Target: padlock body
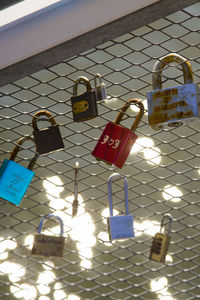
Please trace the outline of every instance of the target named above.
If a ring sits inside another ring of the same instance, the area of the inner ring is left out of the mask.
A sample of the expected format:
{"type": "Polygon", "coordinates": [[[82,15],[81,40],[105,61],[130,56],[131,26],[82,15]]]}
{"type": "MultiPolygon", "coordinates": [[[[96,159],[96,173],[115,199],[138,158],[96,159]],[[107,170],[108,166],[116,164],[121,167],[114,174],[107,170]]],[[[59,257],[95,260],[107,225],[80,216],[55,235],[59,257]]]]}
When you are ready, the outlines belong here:
{"type": "Polygon", "coordinates": [[[158,90],[155,90],[147,93],[148,112],[148,116],[149,124],[153,129],[165,129],[173,127],[177,127],[183,124],[186,124],[192,121],[196,120],[200,120],[200,112],[199,108],[200,98],[200,93],[198,88],[195,83],[190,83],[190,84],[158,90]]]}
{"type": "Polygon", "coordinates": [[[13,161],[6,159],[5,159],[0,169],[0,197],[16,205],[20,204],[29,185],[34,175],[34,172],[28,169],[13,161]]]}
{"type": "Polygon", "coordinates": [[[165,235],[161,233],[156,233],[155,238],[154,236],[153,241],[150,253],[150,257],[149,257],[151,260],[163,263],[165,262],[165,260],[169,246],[169,244],[171,237],[167,235],[165,235]]]}
{"type": "Polygon", "coordinates": [[[89,91],[91,92],[86,92],[82,94],[76,96],[72,96],[71,98],[71,102],[73,115],[73,119],[75,122],[79,122],[88,120],[94,118],[98,116],[98,110],[97,106],[95,92],[93,91],[89,91]]]}
{"type": "Polygon", "coordinates": [[[34,256],[54,257],[63,257],[63,252],[64,248],[65,238],[61,236],[50,236],[42,234],[35,234],[34,237],[33,247],[31,253],[34,256]]]}
{"type": "Polygon", "coordinates": [[[106,100],[107,98],[107,93],[106,88],[104,83],[102,83],[98,85],[94,88],[95,93],[96,101],[106,100]]]}
{"type": "Polygon", "coordinates": [[[133,215],[119,215],[117,216],[112,216],[107,219],[108,227],[109,237],[111,241],[117,239],[125,239],[134,237],[133,220],[133,215]]]}
{"type": "Polygon", "coordinates": [[[118,168],[122,168],[125,162],[128,157],[132,147],[134,143],[137,138],[137,135],[129,129],[117,124],[113,124],[112,122],[109,122],[106,126],[99,140],[92,153],[92,155],[97,158],[95,159],[101,160],[110,164],[112,164],[118,167],[118,168]]]}
{"type": "Polygon", "coordinates": [[[45,154],[53,152],[60,150],[64,148],[64,145],[58,125],[54,125],[44,129],[38,130],[33,131],[33,134],[36,146],[36,150],[41,156],[41,154],[45,154]]]}

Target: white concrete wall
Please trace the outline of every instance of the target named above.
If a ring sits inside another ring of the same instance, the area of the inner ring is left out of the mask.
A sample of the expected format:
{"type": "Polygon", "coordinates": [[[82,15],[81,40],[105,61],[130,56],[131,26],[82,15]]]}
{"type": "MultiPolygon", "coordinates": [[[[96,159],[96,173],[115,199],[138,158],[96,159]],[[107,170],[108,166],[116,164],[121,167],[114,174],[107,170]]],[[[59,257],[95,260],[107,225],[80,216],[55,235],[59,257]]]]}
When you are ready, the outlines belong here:
{"type": "Polygon", "coordinates": [[[30,12],[25,16],[17,20],[17,16],[25,9],[23,1],[7,10],[0,11],[0,24],[3,24],[0,29],[0,69],[1,69],[25,59],[83,34],[119,18],[127,15],[146,6],[158,1],[159,0],[98,0],[60,0],[60,1],[36,12],[30,12]],[[7,24],[6,25],[4,16],[10,16],[14,8],[14,17],[12,21],[7,24]]]}

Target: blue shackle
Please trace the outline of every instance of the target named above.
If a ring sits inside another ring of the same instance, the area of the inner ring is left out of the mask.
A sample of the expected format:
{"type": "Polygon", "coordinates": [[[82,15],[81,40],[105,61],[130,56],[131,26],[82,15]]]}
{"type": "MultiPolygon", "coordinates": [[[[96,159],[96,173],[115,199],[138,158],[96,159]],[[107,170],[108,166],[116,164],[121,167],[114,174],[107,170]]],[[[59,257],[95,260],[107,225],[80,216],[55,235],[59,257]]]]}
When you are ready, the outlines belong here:
{"type": "Polygon", "coordinates": [[[60,225],[60,236],[63,236],[63,222],[61,218],[60,217],[53,214],[49,214],[43,217],[42,218],[39,224],[38,231],[39,235],[41,232],[42,228],[44,221],[45,221],[49,218],[55,218],[59,221],[60,225]]]}
{"type": "Polygon", "coordinates": [[[119,177],[123,179],[124,183],[124,188],[125,200],[125,204],[126,214],[129,214],[128,201],[128,186],[126,177],[121,175],[118,173],[113,173],[108,179],[108,190],[109,202],[110,216],[113,216],[113,212],[112,199],[112,189],[111,184],[113,179],[117,177],[119,177]]]}
{"type": "Polygon", "coordinates": [[[163,227],[167,225],[166,224],[170,223],[169,224],[169,226],[167,230],[167,235],[169,235],[171,231],[172,223],[172,216],[169,214],[165,214],[162,218],[160,228],[160,232],[161,232],[163,227]],[[164,224],[164,220],[167,219],[168,219],[168,222],[164,224]]]}

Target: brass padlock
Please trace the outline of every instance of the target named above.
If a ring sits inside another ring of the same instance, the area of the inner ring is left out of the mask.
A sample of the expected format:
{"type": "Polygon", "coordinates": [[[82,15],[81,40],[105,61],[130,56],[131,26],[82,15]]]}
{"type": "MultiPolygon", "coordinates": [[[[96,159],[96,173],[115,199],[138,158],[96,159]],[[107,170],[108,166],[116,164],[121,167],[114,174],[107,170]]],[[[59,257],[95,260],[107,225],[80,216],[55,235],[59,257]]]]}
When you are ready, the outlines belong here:
{"type": "Polygon", "coordinates": [[[154,236],[153,241],[151,249],[149,258],[154,261],[162,263],[165,263],[165,260],[169,246],[169,241],[170,243],[171,236],[169,235],[171,231],[172,221],[172,216],[169,214],[165,214],[162,219],[159,233],[156,233],[155,238],[154,236]],[[163,223],[165,219],[168,219],[169,226],[167,232],[165,233],[166,234],[162,233],[164,225],[167,225],[163,223]]]}
{"type": "Polygon", "coordinates": [[[54,257],[63,257],[63,254],[65,239],[63,236],[63,223],[62,219],[58,216],[52,214],[48,214],[41,219],[38,229],[38,233],[34,235],[34,241],[32,251],[31,250],[31,255],[35,256],[54,257]],[[42,228],[43,224],[48,218],[52,218],[52,217],[57,219],[59,221],[60,225],[60,236],[53,236],[42,234],[41,233],[42,228]]]}
{"type": "Polygon", "coordinates": [[[94,88],[96,99],[96,101],[106,100],[107,98],[107,94],[105,84],[103,83],[101,75],[98,73],[96,73],[94,80],[95,88],[94,88]],[[97,81],[98,78],[99,84],[97,81]]]}

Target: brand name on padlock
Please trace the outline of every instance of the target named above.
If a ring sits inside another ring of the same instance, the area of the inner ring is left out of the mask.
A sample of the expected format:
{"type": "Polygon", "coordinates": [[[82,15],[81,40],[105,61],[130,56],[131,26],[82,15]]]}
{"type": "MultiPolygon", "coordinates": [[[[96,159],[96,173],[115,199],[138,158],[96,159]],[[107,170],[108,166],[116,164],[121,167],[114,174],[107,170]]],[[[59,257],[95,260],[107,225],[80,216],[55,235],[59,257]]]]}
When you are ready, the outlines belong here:
{"type": "MultiPolygon", "coordinates": [[[[165,104],[156,106],[154,109],[155,112],[159,112],[163,110],[170,110],[178,107],[178,106],[182,107],[186,107],[189,105],[185,102],[187,101],[181,100],[183,101],[178,101],[173,103],[165,104]]],[[[171,98],[167,99],[165,100],[171,100],[171,98]]]]}
{"type": "Polygon", "coordinates": [[[111,139],[109,135],[104,135],[103,140],[102,139],[101,144],[106,144],[107,142],[108,146],[109,146],[113,148],[114,149],[118,148],[120,144],[121,141],[118,139],[111,139]]]}

